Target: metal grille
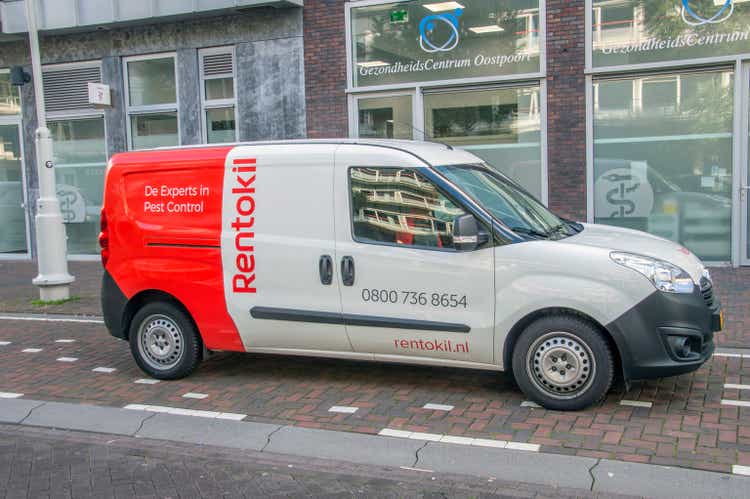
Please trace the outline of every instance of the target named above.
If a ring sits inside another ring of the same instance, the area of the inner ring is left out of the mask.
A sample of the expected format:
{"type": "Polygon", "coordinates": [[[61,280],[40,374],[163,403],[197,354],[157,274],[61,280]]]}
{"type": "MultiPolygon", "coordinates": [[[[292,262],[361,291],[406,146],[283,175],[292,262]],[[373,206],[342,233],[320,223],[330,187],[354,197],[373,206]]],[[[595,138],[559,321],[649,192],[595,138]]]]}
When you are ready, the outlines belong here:
{"type": "Polygon", "coordinates": [[[65,111],[80,109],[87,109],[92,107],[88,100],[88,82],[101,83],[101,69],[98,65],[71,69],[53,70],[43,71],[43,82],[45,107],[48,112],[65,111]]]}
{"type": "Polygon", "coordinates": [[[217,54],[208,54],[203,56],[203,70],[204,76],[211,76],[227,74],[233,74],[233,58],[231,53],[219,53],[217,54]]]}
{"type": "Polygon", "coordinates": [[[700,282],[701,293],[708,307],[711,308],[714,306],[715,301],[714,296],[714,292],[712,284],[708,279],[702,278],[700,282]]]}

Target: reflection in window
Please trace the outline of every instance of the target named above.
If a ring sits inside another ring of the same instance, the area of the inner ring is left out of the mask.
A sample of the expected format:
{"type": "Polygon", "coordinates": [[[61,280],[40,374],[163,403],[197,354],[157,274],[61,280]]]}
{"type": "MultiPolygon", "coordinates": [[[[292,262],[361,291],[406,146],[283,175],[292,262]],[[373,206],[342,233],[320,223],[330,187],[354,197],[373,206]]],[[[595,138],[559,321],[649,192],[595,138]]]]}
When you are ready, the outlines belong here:
{"type": "Polygon", "coordinates": [[[351,12],[351,25],[353,84],[358,87],[399,83],[539,72],[539,0],[473,0],[469,2],[426,3],[414,1],[354,7],[351,12]]]}
{"type": "Polygon", "coordinates": [[[131,137],[133,148],[138,149],[177,145],[179,141],[178,132],[177,112],[170,113],[161,113],[138,115],[131,116],[131,137]]]}
{"type": "Polygon", "coordinates": [[[410,246],[453,249],[452,231],[454,219],[466,213],[440,193],[432,183],[421,175],[411,170],[391,168],[359,168],[350,168],[353,225],[355,238],[359,241],[389,243],[410,246]]]}
{"type": "Polygon", "coordinates": [[[21,148],[18,125],[0,125],[0,253],[27,253],[26,228],[26,217],[24,208],[22,174],[21,148]]]}
{"type": "Polygon", "coordinates": [[[650,232],[683,244],[702,258],[709,261],[729,261],[731,253],[731,215],[733,100],[733,73],[728,70],[618,80],[601,80],[594,83],[594,204],[596,221],[650,232]],[[621,108],[602,106],[602,102],[622,102],[621,108]]]}
{"type": "Polygon", "coordinates": [[[593,55],[593,67],[613,66],[721,56],[746,53],[750,48],[750,36],[747,31],[747,26],[750,21],[750,3],[745,0],[691,0],[687,3],[676,0],[592,0],[591,4],[593,55]]]}
{"type": "Polygon", "coordinates": [[[401,96],[366,98],[357,100],[358,106],[359,127],[358,127],[359,137],[370,138],[413,139],[412,97],[408,95],[401,96]]]}
{"type": "Polygon", "coordinates": [[[426,138],[432,139],[468,150],[483,159],[489,164],[518,182],[536,197],[541,197],[542,174],[541,169],[541,124],[539,86],[534,86],[483,90],[459,91],[425,94],[424,99],[426,138]]]}
{"type": "Polygon", "coordinates": [[[20,93],[18,87],[11,85],[9,73],[0,73],[0,116],[15,115],[20,115],[20,93]]]}
{"type": "Polygon", "coordinates": [[[98,252],[99,217],[102,203],[105,167],[107,162],[104,132],[104,122],[101,118],[72,119],[50,122],[49,127],[54,143],[54,153],[57,194],[68,238],[68,254],[94,254],[98,252]]]}

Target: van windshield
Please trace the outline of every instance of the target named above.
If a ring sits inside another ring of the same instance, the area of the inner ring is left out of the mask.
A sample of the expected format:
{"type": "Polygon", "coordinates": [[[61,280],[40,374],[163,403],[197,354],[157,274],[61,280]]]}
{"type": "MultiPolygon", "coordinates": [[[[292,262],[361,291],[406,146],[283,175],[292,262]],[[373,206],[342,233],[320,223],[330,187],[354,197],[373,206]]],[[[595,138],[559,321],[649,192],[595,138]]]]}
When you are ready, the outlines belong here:
{"type": "Polygon", "coordinates": [[[530,194],[517,184],[484,163],[474,165],[454,165],[435,167],[435,170],[455,185],[498,220],[521,236],[539,239],[558,239],[578,233],[583,228],[579,225],[562,219],[552,213],[530,194]]]}

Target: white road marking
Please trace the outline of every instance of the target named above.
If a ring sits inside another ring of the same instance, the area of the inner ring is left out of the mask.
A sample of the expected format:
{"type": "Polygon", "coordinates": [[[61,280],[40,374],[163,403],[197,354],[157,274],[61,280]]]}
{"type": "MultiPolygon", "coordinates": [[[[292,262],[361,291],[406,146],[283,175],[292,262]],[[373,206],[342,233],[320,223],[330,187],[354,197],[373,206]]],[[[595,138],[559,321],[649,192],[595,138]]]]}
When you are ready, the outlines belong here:
{"type": "Polygon", "coordinates": [[[116,371],[116,368],[101,367],[98,367],[91,370],[94,372],[101,373],[112,373],[116,371]]]}
{"type": "Polygon", "coordinates": [[[722,399],[721,402],[722,405],[734,406],[739,407],[750,407],[750,401],[740,401],[734,400],[722,399]]]}
{"type": "Polygon", "coordinates": [[[624,400],[622,400],[618,403],[623,406],[640,407],[650,408],[654,405],[653,404],[652,402],[642,401],[624,400]]]}
{"type": "Polygon", "coordinates": [[[412,432],[408,438],[411,439],[429,441],[434,441],[436,442],[441,440],[443,436],[442,434],[437,434],[418,432],[412,432]]]}
{"type": "Polygon", "coordinates": [[[75,362],[79,359],[78,358],[70,357],[61,357],[56,359],[57,361],[62,362],[70,363],[75,362]]]}
{"type": "Polygon", "coordinates": [[[73,343],[77,341],[74,339],[59,339],[54,341],[56,342],[54,343],[62,343],[66,344],[69,343],[73,343]]]}
{"type": "Polygon", "coordinates": [[[13,342],[7,341],[0,341],[0,346],[6,346],[11,344],[13,342]]]}
{"type": "Polygon", "coordinates": [[[531,401],[524,401],[521,403],[521,407],[536,408],[541,408],[541,406],[535,402],[531,401]]]}
{"type": "Polygon", "coordinates": [[[145,379],[138,379],[134,381],[134,383],[139,384],[153,385],[159,383],[160,381],[161,380],[153,379],[147,379],[143,378],[145,379]]]}
{"type": "Polygon", "coordinates": [[[738,358],[750,358],[750,354],[731,353],[727,352],[716,352],[712,355],[716,357],[738,358]]]}
{"type": "Polygon", "coordinates": [[[0,392],[0,399],[13,399],[22,397],[23,395],[22,393],[2,392],[0,392]]]}
{"type": "Polygon", "coordinates": [[[347,414],[352,414],[356,413],[358,409],[357,407],[343,406],[333,406],[327,411],[329,412],[347,414]]]}
{"type": "Polygon", "coordinates": [[[42,351],[44,349],[38,348],[29,348],[21,350],[24,353],[38,353],[42,351]]]}
{"type": "Polygon", "coordinates": [[[437,442],[449,444],[466,445],[499,448],[523,451],[539,452],[541,445],[522,442],[510,442],[501,440],[497,440],[467,437],[416,432],[384,428],[377,434],[381,436],[385,436],[437,442]]]}
{"type": "Polygon", "coordinates": [[[499,448],[506,448],[509,444],[509,442],[500,440],[483,439],[479,438],[475,438],[471,443],[472,446],[490,447],[499,448]]]}
{"type": "Polygon", "coordinates": [[[539,444],[526,443],[518,442],[508,442],[507,449],[526,451],[539,452],[540,448],[539,444]]]}
{"type": "Polygon", "coordinates": [[[444,435],[439,442],[444,443],[449,443],[463,445],[471,445],[475,439],[473,438],[458,436],[444,435]]]}
{"type": "Polygon", "coordinates": [[[381,430],[378,434],[382,436],[387,436],[399,438],[408,438],[412,432],[385,428],[385,429],[381,430]]]}
{"type": "Polygon", "coordinates": [[[438,404],[428,403],[423,406],[424,409],[442,411],[451,411],[455,408],[454,407],[453,405],[448,405],[438,404]]]}
{"type": "Polygon", "coordinates": [[[63,317],[58,318],[48,317],[26,316],[16,316],[0,315],[0,320],[12,320],[29,321],[52,322],[82,323],[99,324],[104,324],[104,321],[100,319],[82,319],[63,317]]]}
{"type": "Polygon", "coordinates": [[[208,418],[213,419],[222,419],[240,421],[244,419],[247,415],[243,414],[227,413],[222,413],[214,411],[195,410],[162,406],[135,404],[127,404],[123,409],[146,411],[150,412],[163,413],[174,415],[179,415],[208,418]]]}
{"type": "Polygon", "coordinates": [[[207,398],[208,396],[207,394],[191,392],[188,392],[181,396],[184,398],[196,399],[201,400],[207,398]]]}
{"type": "Polygon", "coordinates": [[[741,475],[750,476],[750,466],[733,465],[732,468],[732,473],[734,474],[741,475]]]}
{"type": "Polygon", "coordinates": [[[734,384],[724,384],[724,388],[727,389],[750,390],[750,385],[734,384]]]}
{"type": "Polygon", "coordinates": [[[398,467],[404,470],[420,472],[429,473],[434,473],[434,471],[432,470],[417,468],[402,466],[398,467]]]}

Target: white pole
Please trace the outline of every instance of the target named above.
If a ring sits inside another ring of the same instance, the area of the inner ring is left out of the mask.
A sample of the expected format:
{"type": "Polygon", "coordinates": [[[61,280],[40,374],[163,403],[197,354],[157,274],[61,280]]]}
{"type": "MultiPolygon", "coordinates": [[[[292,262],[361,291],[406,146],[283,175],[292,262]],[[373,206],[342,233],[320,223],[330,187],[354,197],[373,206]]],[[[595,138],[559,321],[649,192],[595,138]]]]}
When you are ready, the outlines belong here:
{"type": "Polygon", "coordinates": [[[32,281],[40,290],[41,301],[63,300],[69,298],[69,284],[75,280],[68,272],[66,241],[66,233],[56,193],[53,157],[53,145],[50,132],[46,124],[39,45],[36,20],[37,10],[37,0],[26,0],[26,14],[29,36],[38,125],[36,136],[37,169],[39,186],[39,197],[37,201],[36,227],[38,274],[32,281]]]}

